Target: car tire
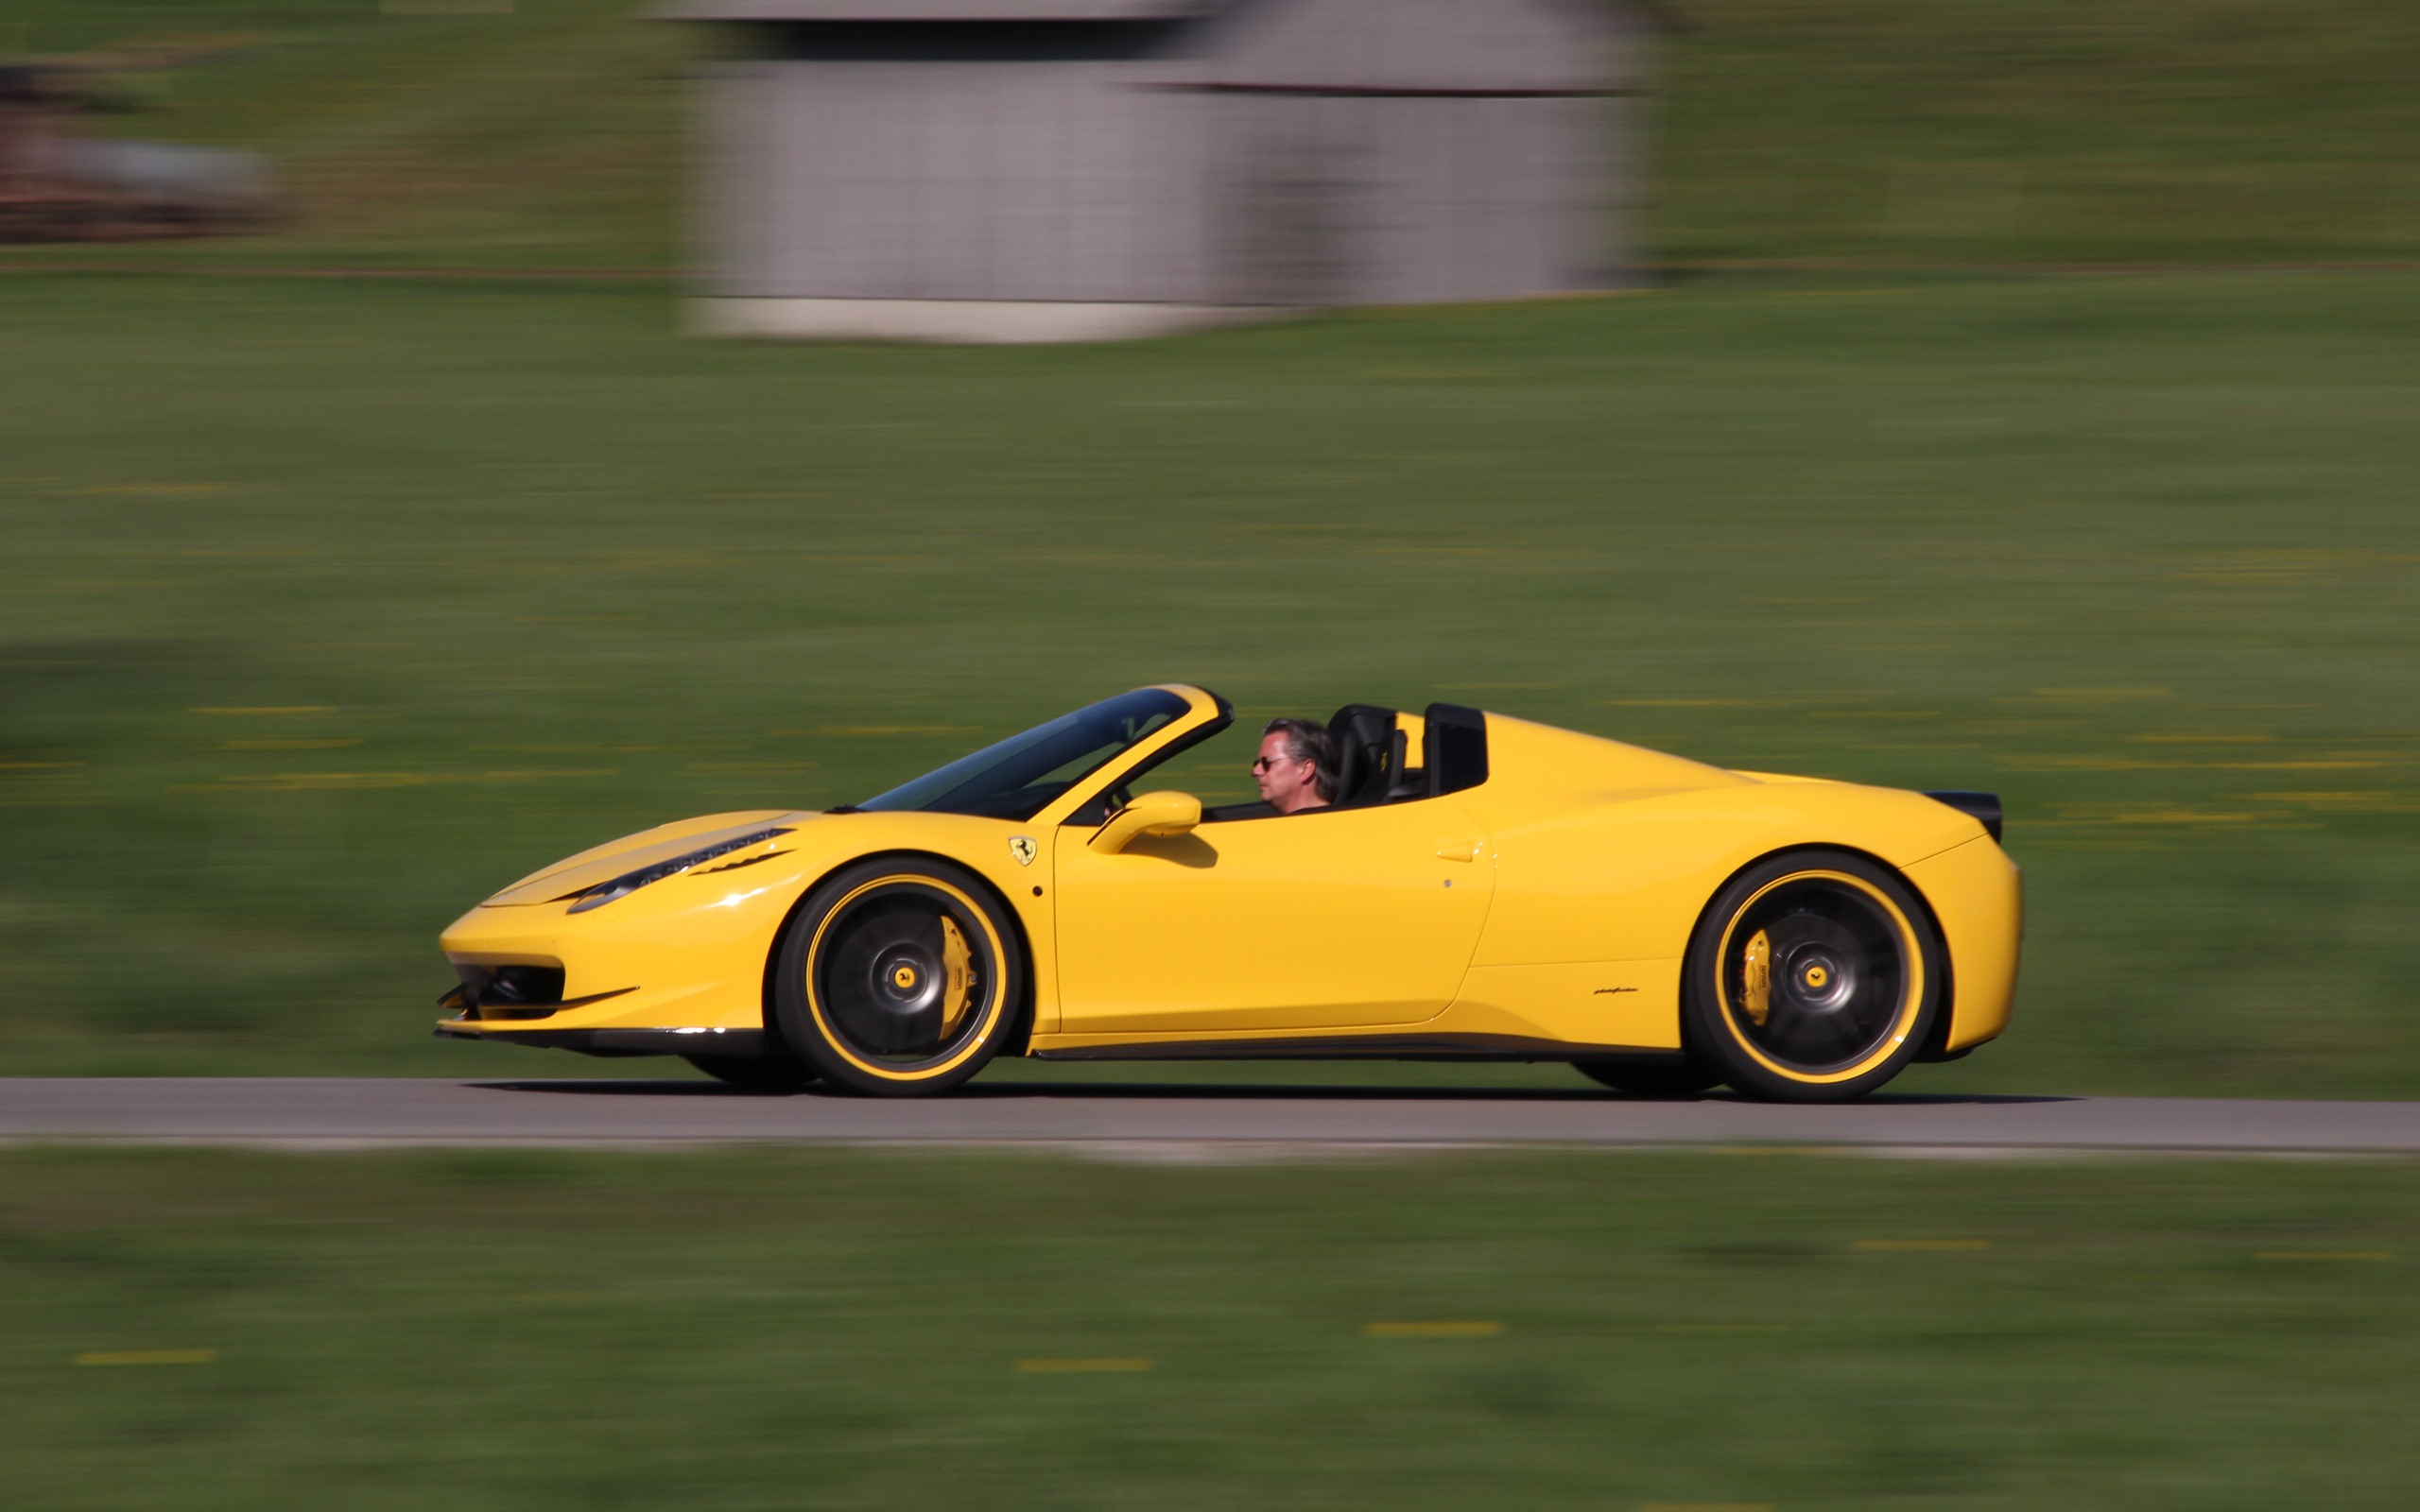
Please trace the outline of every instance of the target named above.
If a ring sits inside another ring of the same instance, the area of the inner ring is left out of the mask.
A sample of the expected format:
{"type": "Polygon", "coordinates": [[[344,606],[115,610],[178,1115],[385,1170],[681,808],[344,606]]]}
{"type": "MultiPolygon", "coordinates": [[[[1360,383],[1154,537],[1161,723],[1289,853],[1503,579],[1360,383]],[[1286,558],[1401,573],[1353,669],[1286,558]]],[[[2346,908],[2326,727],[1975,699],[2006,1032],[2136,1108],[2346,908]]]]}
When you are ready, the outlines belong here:
{"type": "Polygon", "coordinates": [[[1841,1102],[1862,1096],[1891,1080],[1923,1046],[1944,997],[1945,950],[1923,902],[1899,875],[1861,854],[1811,849],[1771,856],[1740,872],[1710,902],[1690,943],[1683,983],[1684,1037],[1706,1066],[1742,1094],[1767,1100],[1804,1103],[1841,1102]]]}
{"type": "Polygon", "coordinates": [[[773,1005],[782,1037],[829,1085],[874,1095],[919,1095],[948,1091],[978,1074],[1004,1043],[1026,988],[1014,922],[986,885],[959,866],[922,857],[864,862],[846,868],[817,887],[785,931],[776,960],[773,1005]]]}
{"type": "Polygon", "coordinates": [[[717,1080],[738,1089],[763,1092],[794,1092],[813,1084],[818,1079],[815,1071],[796,1057],[781,1051],[762,1056],[690,1055],[682,1057],[695,1068],[717,1080]]]}
{"type": "Polygon", "coordinates": [[[1577,1070],[1604,1086],[1636,1098],[1671,1099],[1693,1097],[1721,1085],[1721,1077],[1692,1063],[1649,1064],[1604,1059],[1582,1059],[1572,1062],[1577,1070]]]}

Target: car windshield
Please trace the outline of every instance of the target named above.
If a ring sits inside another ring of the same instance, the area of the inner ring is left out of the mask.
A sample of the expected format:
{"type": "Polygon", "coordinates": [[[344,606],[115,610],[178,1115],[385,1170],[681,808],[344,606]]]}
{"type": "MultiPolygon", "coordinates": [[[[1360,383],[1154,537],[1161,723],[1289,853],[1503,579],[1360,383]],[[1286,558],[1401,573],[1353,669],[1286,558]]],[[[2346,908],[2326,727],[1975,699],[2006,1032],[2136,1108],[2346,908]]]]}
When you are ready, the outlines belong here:
{"type": "Polygon", "coordinates": [[[1191,706],[1184,697],[1165,690],[1151,689],[1133,692],[1084,708],[976,752],[856,806],[862,811],[925,811],[1026,820],[1066,790],[1187,712],[1191,706]]]}

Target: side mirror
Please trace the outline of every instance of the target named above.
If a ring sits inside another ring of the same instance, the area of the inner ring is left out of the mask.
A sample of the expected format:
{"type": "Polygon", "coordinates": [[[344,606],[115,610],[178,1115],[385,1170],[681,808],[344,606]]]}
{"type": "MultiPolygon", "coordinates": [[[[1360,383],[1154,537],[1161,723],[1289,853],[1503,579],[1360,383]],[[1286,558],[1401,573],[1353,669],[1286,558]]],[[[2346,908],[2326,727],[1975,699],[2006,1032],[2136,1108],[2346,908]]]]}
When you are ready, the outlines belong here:
{"type": "Polygon", "coordinates": [[[1197,797],[1180,792],[1161,791],[1140,795],[1110,817],[1089,840],[1089,847],[1103,853],[1118,853],[1139,835],[1172,836],[1187,833],[1201,821],[1201,804],[1197,797]]]}

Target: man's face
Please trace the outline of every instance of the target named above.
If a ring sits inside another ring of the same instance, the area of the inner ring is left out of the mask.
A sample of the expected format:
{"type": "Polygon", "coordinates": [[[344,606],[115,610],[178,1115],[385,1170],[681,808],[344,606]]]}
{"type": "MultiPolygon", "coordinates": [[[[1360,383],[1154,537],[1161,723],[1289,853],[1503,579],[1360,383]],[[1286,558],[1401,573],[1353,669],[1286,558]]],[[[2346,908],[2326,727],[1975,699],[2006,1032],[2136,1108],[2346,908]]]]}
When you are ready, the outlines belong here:
{"type": "Polygon", "coordinates": [[[1316,764],[1296,761],[1287,752],[1287,737],[1281,730],[1265,735],[1253,767],[1261,799],[1282,813],[1292,813],[1295,807],[1316,794],[1316,764]]]}

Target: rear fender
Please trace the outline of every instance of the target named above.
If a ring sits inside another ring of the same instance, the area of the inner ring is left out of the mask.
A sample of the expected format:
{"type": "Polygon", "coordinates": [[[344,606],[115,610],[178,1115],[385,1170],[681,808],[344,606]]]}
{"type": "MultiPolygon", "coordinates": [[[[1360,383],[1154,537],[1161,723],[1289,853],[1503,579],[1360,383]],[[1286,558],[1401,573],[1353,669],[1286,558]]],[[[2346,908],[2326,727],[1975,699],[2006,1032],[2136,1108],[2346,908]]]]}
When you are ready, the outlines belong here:
{"type": "MultiPolygon", "coordinates": [[[[1715,903],[1738,878],[1756,867],[1796,854],[1826,853],[1853,855],[1867,861],[1909,887],[1936,939],[1943,943],[1942,1000],[1916,1060],[1941,1060],[1952,1024],[1957,1000],[1957,951],[1951,947],[1948,932],[1927,891],[1903,869],[1863,848],[1850,845],[1808,843],[1785,847],[1758,855],[1732,871],[1710,894],[1689,936],[1691,952],[1712,919],[1715,903]]],[[[1684,991],[1685,995],[1688,955],[1683,955],[1684,991]]],[[[1685,1037],[1688,1019],[1685,1003],[1682,1022],[1685,1037]]]]}

